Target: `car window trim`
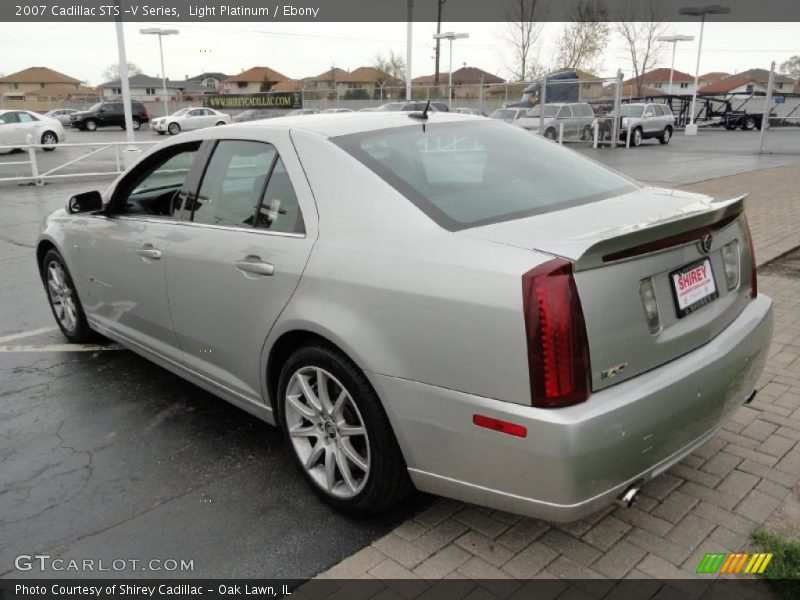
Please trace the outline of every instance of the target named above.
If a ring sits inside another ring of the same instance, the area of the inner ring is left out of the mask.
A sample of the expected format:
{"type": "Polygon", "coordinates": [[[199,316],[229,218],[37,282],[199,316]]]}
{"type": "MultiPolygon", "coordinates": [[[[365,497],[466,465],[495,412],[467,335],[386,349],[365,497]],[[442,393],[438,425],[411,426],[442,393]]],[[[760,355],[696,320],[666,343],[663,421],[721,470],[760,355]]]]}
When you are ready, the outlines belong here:
{"type": "Polygon", "coordinates": [[[256,228],[245,228],[237,226],[200,223],[185,220],[179,221],[163,217],[140,215],[130,215],[120,214],[118,215],[97,215],[107,218],[111,218],[142,222],[167,223],[182,226],[200,227],[223,230],[275,236],[280,237],[301,238],[306,238],[306,233],[269,231],[271,230],[256,228]]]}

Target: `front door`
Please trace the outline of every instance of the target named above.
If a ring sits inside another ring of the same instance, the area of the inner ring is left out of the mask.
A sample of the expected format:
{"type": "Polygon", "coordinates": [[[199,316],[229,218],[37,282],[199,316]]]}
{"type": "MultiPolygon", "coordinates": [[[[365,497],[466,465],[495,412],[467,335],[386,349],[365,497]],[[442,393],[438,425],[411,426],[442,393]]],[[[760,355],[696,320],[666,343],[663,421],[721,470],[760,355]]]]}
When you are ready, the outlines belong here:
{"type": "Polygon", "coordinates": [[[224,139],[214,143],[197,196],[183,215],[183,224],[172,238],[166,275],[175,331],[182,349],[185,366],[212,378],[220,385],[252,400],[261,401],[261,356],[268,333],[296,289],[314,242],[316,227],[313,199],[287,132],[270,132],[269,142],[243,139],[224,139]]]}
{"type": "Polygon", "coordinates": [[[105,214],[86,216],[81,232],[76,234],[77,269],[87,295],[82,300],[88,318],[102,327],[126,337],[139,345],[175,362],[180,362],[181,354],[173,328],[166,284],[166,267],[168,263],[171,240],[178,226],[176,209],[189,182],[200,142],[173,145],[151,156],[135,168],[120,181],[112,195],[105,214]]]}

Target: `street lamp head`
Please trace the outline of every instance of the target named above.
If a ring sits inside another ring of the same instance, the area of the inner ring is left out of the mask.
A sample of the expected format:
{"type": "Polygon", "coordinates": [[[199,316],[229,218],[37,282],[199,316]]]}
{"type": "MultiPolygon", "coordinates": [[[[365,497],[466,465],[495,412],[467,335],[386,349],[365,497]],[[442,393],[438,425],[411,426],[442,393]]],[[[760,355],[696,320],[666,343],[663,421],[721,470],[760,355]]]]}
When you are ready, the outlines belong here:
{"type": "Polygon", "coordinates": [[[149,28],[141,28],[140,31],[141,34],[164,35],[174,35],[179,34],[179,30],[175,29],[165,29],[154,27],[149,28]]]}
{"type": "Polygon", "coordinates": [[[731,11],[730,7],[717,4],[713,5],[683,7],[679,9],[679,14],[681,15],[701,17],[711,14],[729,14],[731,11]]]}
{"type": "Polygon", "coordinates": [[[446,39],[451,41],[457,39],[462,39],[470,37],[468,33],[462,33],[447,32],[441,33],[433,34],[433,39],[446,39]]]}
{"type": "Polygon", "coordinates": [[[660,36],[656,39],[659,41],[666,42],[690,41],[694,40],[694,36],[690,35],[672,35],[670,36],[660,36]]]}

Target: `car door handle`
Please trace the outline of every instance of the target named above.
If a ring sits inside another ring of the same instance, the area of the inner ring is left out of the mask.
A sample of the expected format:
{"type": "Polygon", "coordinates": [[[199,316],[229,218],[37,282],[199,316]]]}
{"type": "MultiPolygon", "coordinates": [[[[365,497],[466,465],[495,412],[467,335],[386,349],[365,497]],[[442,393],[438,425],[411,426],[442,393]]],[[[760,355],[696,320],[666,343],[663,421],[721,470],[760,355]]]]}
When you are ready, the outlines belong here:
{"type": "Polygon", "coordinates": [[[156,249],[151,246],[146,246],[137,250],[137,252],[141,257],[150,259],[155,260],[160,260],[162,256],[162,252],[160,250],[156,249]]]}
{"type": "Polygon", "coordinates": [[[249,256],[244,259],[236,262],[236,268],[243,272],[266,276],[272,276],[274,273],[274,265],[263,261],[258,256],[249,256]]]}

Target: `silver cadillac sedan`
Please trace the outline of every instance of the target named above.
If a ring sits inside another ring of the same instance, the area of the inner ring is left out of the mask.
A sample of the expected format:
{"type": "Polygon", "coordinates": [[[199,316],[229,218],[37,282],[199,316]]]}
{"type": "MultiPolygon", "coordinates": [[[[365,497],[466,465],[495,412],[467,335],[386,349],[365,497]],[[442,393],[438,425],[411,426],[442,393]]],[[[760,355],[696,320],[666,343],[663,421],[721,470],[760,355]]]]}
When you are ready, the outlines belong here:
{"type": "Polygon", "coordinates": [[[333,506],[362,514],[382,510],[417,489],[486,506],[557,521],[571,521],[615,501],[631,503],[642,485],[706,442],[738,408],[752,399],[772,334],[772,300],[757,293],[755,263],[742,198],[724,199],[642,186],[567,149],[496,120],[449,113],[372,113],[279,118],[186,133],[154,148],[103,192],[80,193],[45,220],[38,242],[38,265],[55,319],[66,337],[75,343],[106,336],[283,430],[296,462],[312,489],[333,506]]]}

